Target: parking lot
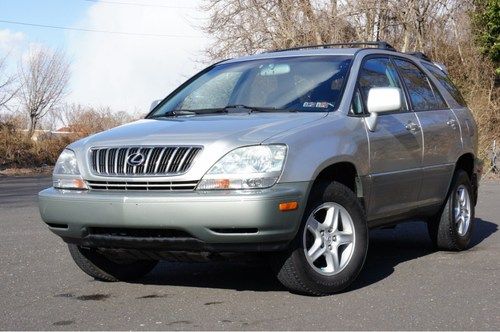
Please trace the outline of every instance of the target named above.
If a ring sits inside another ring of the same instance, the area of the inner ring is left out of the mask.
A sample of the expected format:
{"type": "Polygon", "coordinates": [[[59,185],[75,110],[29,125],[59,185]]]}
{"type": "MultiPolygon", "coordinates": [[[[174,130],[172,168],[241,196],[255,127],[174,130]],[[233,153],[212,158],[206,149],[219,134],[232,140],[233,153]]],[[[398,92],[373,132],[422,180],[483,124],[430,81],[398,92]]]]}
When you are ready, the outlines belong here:
{"type": "Polygon", "coordinates": [[[308,297],[292,294],[285,290],[263,264],[243,265],[235,263],[200,263],[194,264],[162,263],[149,275],[134,283],[109,283],[97,282],[80,271],[72,261],[63,242],[48,231],[40,219],[37,207],[36,192],[50,185],[50,177],[0,177],[0,330],[51,329],[93,330],[168,329],[305,329],[309,330],[338,329],[393,329],[500,330],[500,292],[499,288],[500,238],[498,227],[500,220],[500,181],[482,183],[476,214],[475,231],[471,250],[459,253],[433,252],[424,224],[416,222],[399,225],[394,229],[371,231],[369,254],[363,271],[351,289],[341,294],[325,297],[308,297]]]}

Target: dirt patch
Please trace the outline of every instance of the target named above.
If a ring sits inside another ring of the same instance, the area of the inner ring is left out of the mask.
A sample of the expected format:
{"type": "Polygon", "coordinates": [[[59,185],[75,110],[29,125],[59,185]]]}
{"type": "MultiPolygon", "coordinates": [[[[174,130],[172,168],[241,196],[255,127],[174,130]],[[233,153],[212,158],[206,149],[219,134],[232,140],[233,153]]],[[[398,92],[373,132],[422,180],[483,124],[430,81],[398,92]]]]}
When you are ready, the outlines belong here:
{"type": "Polygon", "coordinates": [[[52,325],[57,326],[67,326],[72,324],[75,322],[72,320],[61,320],[63,321],[58,321],[53,323],[52,325]]]}
{"type": "Polygon", "coordinates": [[[137,299],[150,299],[161,298],[165,298],[169,296],[168,294],[149,294],[151,295],[146,295],[138,297],[135,298],[137,299]]]}
{"type": "Polygon", "coordinates": [[[112,295],[106,294],[95,294],[76,296],[71,293],[62,293],[64,294],[60,294],[54,295],[54,297],[58,297],[65,298],[74,299],[82,301],[101,301],[105,300],[111,296],[112,295]]]}

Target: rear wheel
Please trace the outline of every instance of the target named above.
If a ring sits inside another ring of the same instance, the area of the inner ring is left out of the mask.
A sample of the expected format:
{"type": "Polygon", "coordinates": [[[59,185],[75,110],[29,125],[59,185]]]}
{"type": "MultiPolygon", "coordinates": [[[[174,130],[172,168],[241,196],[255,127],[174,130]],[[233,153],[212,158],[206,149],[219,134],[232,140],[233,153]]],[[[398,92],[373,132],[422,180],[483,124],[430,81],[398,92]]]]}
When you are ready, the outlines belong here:
{"type": "Polygon", "coordinates": [[[113,261],[95,249],[91,248],[85,248],[72,244],[68,244],[69,251],[76,265],[83,271],[90,276],[102,281],[125,281],[137,279],[147,274],[157,265],[158,261],[148,260],[138,260],[122,262],[113,261]]]}
{"type": "Polygon", "coordinates": [[[355,194],[346,185],[335,182],[317,188],[313,188],[311,200],[305,213],[303,222],[291,251],[281,254],[275,262],[278,270],[278,279],[288,288],[293,291],[313,295],[326,295],[341,291],[350,285],[358,275],[363,265],[366,255],[368,244],[368,234],[366,222],[363,210],[355,194]]]}
{"type": "Polygon", "coordinates": [[[475,210],[474,207],[473,192],[468,174],[462,170],[457,170],[454,175],[449,193],[440,214],[428,222],[428,226],[429,234],[433,243],[438,249],[447,250],[463,250],[467,248],[470,242],[472,235],[474,215],[475,210]]]}

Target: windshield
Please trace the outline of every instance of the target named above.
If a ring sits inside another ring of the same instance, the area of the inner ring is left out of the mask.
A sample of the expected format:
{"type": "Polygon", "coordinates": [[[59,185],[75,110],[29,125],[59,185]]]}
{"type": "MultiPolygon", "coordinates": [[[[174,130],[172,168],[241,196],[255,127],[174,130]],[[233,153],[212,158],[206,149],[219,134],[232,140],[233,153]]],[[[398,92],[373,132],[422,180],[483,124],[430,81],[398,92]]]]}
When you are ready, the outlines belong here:
{"type": "Polygon", "coordinates": [[[252,111],[284,111],[307,112],[322,112],[334,110],[340,101],[344,83],[352,57],[340,56],[312,56],[308,57],[280,58],[256,60],[223,64],[217,65],[189,81],[180,89],[163,101],[150,116],[155,117],[175,114],[180,115],[186,114],[207,113],[211,111],[225,111],[229,108],[242,108],[252,111]]]}

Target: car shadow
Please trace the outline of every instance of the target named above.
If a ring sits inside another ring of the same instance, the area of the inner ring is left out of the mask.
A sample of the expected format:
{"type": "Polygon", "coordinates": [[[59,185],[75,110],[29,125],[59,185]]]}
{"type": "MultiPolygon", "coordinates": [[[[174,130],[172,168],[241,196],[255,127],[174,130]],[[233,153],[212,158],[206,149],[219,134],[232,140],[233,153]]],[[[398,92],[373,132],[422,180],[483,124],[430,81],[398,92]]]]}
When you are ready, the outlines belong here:
{"type": "MultiPolygon", "coordinates": [[[[427,232],[427,225],[423,222],[409,222],[397,225],[394,229],[378,229],[370,232],[370,245],[366,261],[362,271],[354,283],[348,290],[353,290],[365,287],[384,279],[391,275],[398,264],[422,257],[436,252],[427,232]]],[[[476,217],[474,228],[473,237],[469,248],[473,248],[498,230],[498,225],[493,223],[476,217]]]]}
{"type": "Polygon", "coordinates": [[[150,274],[139,280],[135,283],[160,285],[181,286],[205,288],[230,289],[241,291],[252,291],[261,292],[286,290],[276,278],[266,262],[267,261],[263,260],[259,262],[245,263],[240,263],[232,261],[226,262],[181,263],[173,262],[161,262],[150,274]]]}
{"type": "MultiPolygon", "coordinates": [[[[193,263],[180,263],[162,262],[148,275],[135,282],[142,284],[181,286],[206,288],[229,289],[240,291],[253,291],[257,292],[276,291],[287,291],[276,278],[271,270],[264,260],[258,260],[251,263],[225,262],[193,263]]],[[[426,224],[422,222],[410,222],[397,225],[394,229],[379,229],[370,231],[370,245],[364,268],[354,283],[347,291],[351,291],[365,287],[384,279],[391,275],[398,264],[425,256],[435,252],[427,232],[426,224]]],[[[499,229],[497,224],[478,218],[475,222],[475,228],[471,247],[475,247],[499,229]]]]}

